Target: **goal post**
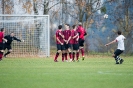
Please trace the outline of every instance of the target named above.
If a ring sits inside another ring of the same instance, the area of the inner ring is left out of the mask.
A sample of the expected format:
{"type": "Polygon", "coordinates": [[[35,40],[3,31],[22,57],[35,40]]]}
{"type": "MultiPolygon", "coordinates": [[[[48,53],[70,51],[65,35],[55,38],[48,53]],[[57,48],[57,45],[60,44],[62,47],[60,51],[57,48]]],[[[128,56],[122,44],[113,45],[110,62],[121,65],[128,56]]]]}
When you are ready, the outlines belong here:
{"type": "Polygon", "coordinates": [[[33,56],[45,57],[49,57],[50,55],[50,37],[49,20],[49,15],[0,15],[0,28],[6,28],[5,35],[9,35],[12,31],[13,32],[15,33],[15,37],[19,38],[24,40],[24,42],[20,42],[14,41],[12,44],[12,48],[13,52],[8,56],[13,57],[25,57],[29,56],[35,57],[33,56]]]}

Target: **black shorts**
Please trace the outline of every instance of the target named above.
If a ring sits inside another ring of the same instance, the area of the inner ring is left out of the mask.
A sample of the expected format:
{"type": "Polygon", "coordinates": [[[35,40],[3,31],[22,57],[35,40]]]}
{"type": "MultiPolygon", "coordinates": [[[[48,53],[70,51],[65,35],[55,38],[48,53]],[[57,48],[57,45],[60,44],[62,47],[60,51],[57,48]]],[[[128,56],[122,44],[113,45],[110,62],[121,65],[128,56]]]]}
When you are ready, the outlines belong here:
{"type": "Polygon", "coordinates": [[[83,47],[84,45],[84,40],[83,39],[79,39],[79,46],[83,47]]]}
{"type": "Polygon", "coordinates": [[[11,50],[12,49],[11,45],[4,44],[4,50],[7,49],[7,50],[11,50]]]}
{"type": "Polygon", "coordinates": [[[68,44],[65,43],[64,45],[66,50],[70,48],[71,49],[72,48],[72,44],[68,43],[68,44]]]}
{"type": "Polygon", "coordinates": [[[65,49],[64,45],[58,44],[57,45],[57,50],[65,50],[65,49]]]}
{"type": "Polygon", "coordinates": [[[73,50],[78,50],[79,48],[79,44],[73,44],[72,46],[73,50]]]}
{"type": "Polygon", "coordinates": [[[119,56],[122,52],[123,54],[123,51],[119,49],[118,49],[114,52],[115,56],[119,56]]]}
{"type": "Polygon", "coordinates": [[[0,50],[4,50],[4,44],[2,43],[0,43],[0,50]]]}

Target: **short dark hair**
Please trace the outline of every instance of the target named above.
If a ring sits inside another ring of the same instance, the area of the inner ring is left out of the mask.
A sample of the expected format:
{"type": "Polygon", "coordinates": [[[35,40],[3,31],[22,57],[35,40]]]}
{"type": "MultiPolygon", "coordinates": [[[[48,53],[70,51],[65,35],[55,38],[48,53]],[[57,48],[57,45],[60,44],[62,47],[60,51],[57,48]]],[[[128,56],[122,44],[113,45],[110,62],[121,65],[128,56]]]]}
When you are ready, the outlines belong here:
{"type": "Polygon", "coordinates": [[[117,34],[120,35],[121,35],[121,31],[117,31],[117,34]]]}
{"type": "Polygon", "coordinates": [[[68,24],[64,24],[66,25],[70,27],[70,25],[68,24]]]}
{"type": "Polygon", "coordinates": [[[73,25],[72,28],[74,29],[76,26],[77,25],[73,25]]]}
{"type": "Polygon", "coordinates": [[[0,31],[3,32],[4,31],[4,27],[3,29],[2,27],[0,31]]]}
{"type": "Polygon", "coordinates": [[[60,25],[59,24],[58,29],[62,29],[62,25],[60,25]]]}
{"type": "Polygon", "coordinates": [[[13,30],[10,34],[14,33],[13,30]]]}

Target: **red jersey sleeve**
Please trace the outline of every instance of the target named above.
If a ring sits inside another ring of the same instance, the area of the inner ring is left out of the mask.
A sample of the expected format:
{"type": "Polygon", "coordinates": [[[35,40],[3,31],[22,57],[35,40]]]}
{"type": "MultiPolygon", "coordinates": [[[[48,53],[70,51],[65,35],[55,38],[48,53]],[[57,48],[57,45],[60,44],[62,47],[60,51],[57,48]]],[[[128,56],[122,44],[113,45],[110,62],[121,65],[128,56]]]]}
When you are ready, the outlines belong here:
{"type": "Polygon", "coordinates": [[[59,36],[59,31],[56,31],[56,38],[60,37],[59,36]]]}
{"type": "Polygon", "coordinates": [[[0,42],[3,42],[4,34],[3,32],[0,32],[0,42]]]}
{"type": "Polygon", "coordinates": [[[61,43],[64,43],[64,41],[61,35],[62,35],[63,35],[63,32],[61,31],[57,31],[56,34],[56,43],[59,44],[60,44],[61,41],[61,43]],[[59,43],[59,41],[57,41],[57,37],[60,41],[59,43]],[[60,36],[59,33],[61,34],[60,36]]]}

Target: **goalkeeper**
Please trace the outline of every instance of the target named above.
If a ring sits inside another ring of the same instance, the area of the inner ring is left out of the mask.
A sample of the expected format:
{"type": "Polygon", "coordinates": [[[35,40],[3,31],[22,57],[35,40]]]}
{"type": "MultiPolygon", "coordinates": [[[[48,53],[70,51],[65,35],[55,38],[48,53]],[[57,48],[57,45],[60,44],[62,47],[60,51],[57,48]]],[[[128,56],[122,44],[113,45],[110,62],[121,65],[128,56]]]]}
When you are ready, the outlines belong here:
{"type": "Polygon", "coordinates": [[[20,42],[24,42],[24,40],[19,40],[21,39],[16,38],[14,32],[11,32],[10,35],[6,35],[4,38],[8,41],[4,43],[4,50],[8,49],[6,50],[8,50],[7,53],[4,54],[4,58],[5,57],[12,52],[12,48],[11,45],[13,40],[19,41],[20,42]]]}

